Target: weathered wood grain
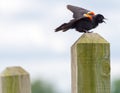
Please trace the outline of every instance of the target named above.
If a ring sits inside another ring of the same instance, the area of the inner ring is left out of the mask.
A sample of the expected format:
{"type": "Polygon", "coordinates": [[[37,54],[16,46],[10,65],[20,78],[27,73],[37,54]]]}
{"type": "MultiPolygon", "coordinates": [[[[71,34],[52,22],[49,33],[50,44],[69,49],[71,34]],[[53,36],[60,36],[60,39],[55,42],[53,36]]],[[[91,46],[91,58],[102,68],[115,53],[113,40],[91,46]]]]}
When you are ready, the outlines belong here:
{"type": "Polygon", "coordinates": [[[20,67],[7,67],[0,75],[0,93],[31,93],[31,87],[29,73],[25,71],[25,70],[20,67]]]}
{"type": "Polygon", "coordinates": [[[72,93],[110,93],[110,44],[102,37],[99,34],[95,33],[85,33],[74,43],[71,49],[72,53],[72,60],[71,64],[72,70],[72,93]]]}

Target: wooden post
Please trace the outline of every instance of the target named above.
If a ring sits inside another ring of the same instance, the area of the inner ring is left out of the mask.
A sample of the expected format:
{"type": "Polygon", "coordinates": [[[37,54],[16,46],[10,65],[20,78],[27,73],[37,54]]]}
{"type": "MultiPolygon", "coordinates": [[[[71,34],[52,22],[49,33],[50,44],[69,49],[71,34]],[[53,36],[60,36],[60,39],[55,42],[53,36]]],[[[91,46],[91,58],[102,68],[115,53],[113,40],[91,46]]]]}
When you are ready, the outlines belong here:
{"type": "Polygon", "coordinates": [[[0,75],[0,93],[31,93],[31,89],[30,80],[28,72],[27,72],[23,69],[20,67],[7,67],[0,75]]]}
{"type": "Polygon", "coordinates": [[[98,34],[96,33],[85,33],[78,39],[72,47],[71,49],[72,51],[72,61],[71,65],[72,69],[72,93],[110,93],[110,44],[103,38],[98,34]]]}

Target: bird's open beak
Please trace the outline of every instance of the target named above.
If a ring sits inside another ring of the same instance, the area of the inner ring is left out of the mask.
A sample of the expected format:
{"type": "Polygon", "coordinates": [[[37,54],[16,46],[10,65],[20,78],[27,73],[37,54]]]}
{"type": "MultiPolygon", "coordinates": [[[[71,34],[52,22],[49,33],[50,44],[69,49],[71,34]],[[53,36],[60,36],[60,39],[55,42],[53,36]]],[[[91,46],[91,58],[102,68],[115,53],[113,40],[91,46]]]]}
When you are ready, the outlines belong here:
{"type": "Polygon", "coordinates": [[[106,25],[106,22],[104,20],[103,21],[106,25]]]}
{"type": "Polygon", "coordinates": [[[109,20],[106,18],[104,18],[103,22],[106,24],[106,22],[104,20],[109,20]]]}
{"type": "Polygon", "coordinates": [[[103,19],[107,20],[109,19],[105,18],[103,19]]]}

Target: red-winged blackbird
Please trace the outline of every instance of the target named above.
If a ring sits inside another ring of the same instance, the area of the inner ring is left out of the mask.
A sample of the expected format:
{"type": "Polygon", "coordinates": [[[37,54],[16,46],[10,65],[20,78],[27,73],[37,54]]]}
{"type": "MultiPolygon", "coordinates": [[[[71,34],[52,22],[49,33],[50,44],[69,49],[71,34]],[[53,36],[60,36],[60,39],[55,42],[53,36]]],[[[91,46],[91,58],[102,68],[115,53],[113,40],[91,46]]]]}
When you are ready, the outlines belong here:
{"type": "Polygon", "coordinates": [[[92,29],[97,27],[99,23],[101,23],[105,22],[104,19],[105,19],[103,15],[99,14],[95,14],[95,13],[86,9],[70,5],[67,5],[67,8],[71,11],[73,12],[73,18],[74,19],[70,20],[70,22],[62,24],[62,25],[55,29],[55,32],[57,32],[61,30],[64,32],[70,29],[75,29],[79,32],[85,32],[85,33],[92,29]]]}

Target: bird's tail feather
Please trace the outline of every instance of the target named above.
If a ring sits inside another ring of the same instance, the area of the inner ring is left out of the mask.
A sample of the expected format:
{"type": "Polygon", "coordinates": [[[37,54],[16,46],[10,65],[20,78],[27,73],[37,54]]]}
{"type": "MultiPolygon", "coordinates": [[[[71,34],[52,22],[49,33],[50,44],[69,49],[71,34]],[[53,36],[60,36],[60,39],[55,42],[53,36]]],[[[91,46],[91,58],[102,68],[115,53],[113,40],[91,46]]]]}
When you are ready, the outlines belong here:
{"type": "Polygon", "coordinates": [[[56,27],[55,32],[57,32],[61,30],[64,32],[68,30],[69,29],[68,24],[69,23],[65,23],[63,24],[57,28],[56,27]]]}
{"type": "Polygon", "coordinates": [[[64,32],[70,29],[74,28],[76,20],[74,19],[72,20],[70,20],[70,22],[62,24],[62,25],[55,29],[55,32],[57,32],[61,30],[64,32]]]}

